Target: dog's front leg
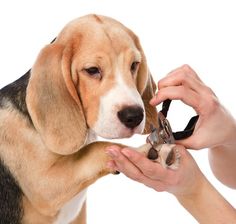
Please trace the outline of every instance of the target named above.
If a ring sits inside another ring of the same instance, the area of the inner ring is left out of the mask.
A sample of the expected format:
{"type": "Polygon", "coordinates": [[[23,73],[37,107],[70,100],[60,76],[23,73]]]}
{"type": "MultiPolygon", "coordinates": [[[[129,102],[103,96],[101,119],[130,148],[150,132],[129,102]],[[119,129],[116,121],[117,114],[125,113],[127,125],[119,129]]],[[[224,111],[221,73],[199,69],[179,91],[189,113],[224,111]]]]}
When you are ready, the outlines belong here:
{"type": "Polygon", "coordinates": [[[58,156],[58,158],[39,174],[35,176],[41,176],[40,182],[36,180],[31,181],[36,184],[31,190],[32,191],[30,196],[32,204],[39,210],[39,212],[48,216],[53,216],[57,214],[66,202],[73,198],[77,194],[97,180],[99,178],[105,175],[116,171],[107,169],[107,162],[111,159],[105,151],[106,147],[114,144],[115,143],[101,142],[95,142],[86,146],[81,149],[76,153],[72,155],[66,156],[58,156]]]}

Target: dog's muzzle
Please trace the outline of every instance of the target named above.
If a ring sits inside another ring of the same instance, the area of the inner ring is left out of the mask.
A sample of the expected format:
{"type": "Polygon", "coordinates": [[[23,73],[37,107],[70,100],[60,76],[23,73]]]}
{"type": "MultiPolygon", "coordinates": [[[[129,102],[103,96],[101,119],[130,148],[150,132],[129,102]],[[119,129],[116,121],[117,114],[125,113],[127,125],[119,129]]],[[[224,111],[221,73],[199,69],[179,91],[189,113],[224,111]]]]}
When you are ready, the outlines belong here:
{"type": "Polygon", "coordinates": [[[127,128],[132,129],[133,129],[139,125],[142,121],[144,117],[144,112],[142,108],[138,106],[128,106],[117,112],[117,115],[122,124],[124,124],[127,128]]]}

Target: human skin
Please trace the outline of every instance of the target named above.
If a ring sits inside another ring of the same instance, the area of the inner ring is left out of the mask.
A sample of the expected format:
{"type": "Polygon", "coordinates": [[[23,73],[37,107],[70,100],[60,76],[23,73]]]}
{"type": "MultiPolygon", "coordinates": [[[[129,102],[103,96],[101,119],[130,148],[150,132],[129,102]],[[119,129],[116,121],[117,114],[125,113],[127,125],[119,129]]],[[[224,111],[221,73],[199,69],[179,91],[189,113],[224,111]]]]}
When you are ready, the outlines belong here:
{"type": "Polygon", "coordinates": [[[130,178],[142,183],[158,191],[166,191],[173,194],[186,209],[201,223],[236,223],[236,211],[219,193],[208,181],[202,173],[194,160],[190,154],[185,148],[196,149],[209,148],[209,158],[212,170],[218,179],[223,183],[232,188],[236,188],[236,176],[235,172],[236,168],[236,124],[235,120],[231,115],[220,103],[213,91],[203,83],[191,67],[185,65],[168,74],[166,77],[159,81],[157,95],[149,102],[154,106],[167,99],[176,99],[181,100],[188,105],[194,108],[199,117],[195,130],[192,136],[186,139],[177,142],[179,151],[181,155],[180,166],[177,170],[165,169],[162,166],[147,159],[144,155],[129,148],[122,148],[114,146],[107,149],[107,153],[114,159],[107,164],[111,168],[116,169],[123,173],[130,178]]]}
{"type": "Polygon", "coordinates": [[[123,173],[128,177],[158,191],[166,191],[174,195],[186,210],[188,210],[199,223],[207,224],[211,223],[218,224],[236,223],[236,211],[219,193],[207,180],[200,170],[189,152],[182,146],[178,145],[178,149],[181,156],[180,166],[177,170],[173,170],[164,168],[159,164],[149,160],[141,153],[129,148],[122,148],[115,146],[107,148],[107,152],[114,159],[108,163],[109,167],[117,170],[123,173]]]}
{"type": "Polygon", "coordinates": [[[154,106],[160,103],[166,99],[177,99],[182,101],[193,108],[199,116],[199,118],[192,136],[184,140],[178,141],[178,143],[189,149],[196,149],[209,148],[209,161],[214,175],[224,184],[232,188],[236,188],[236,142],[236,121],[226,108],[222,105],[212,90],[204,84],[193,69],[189,65],[185,65],[171,72],[164,78],[158,82],[158,92],[154,98],[149,102],[154,106]]]}

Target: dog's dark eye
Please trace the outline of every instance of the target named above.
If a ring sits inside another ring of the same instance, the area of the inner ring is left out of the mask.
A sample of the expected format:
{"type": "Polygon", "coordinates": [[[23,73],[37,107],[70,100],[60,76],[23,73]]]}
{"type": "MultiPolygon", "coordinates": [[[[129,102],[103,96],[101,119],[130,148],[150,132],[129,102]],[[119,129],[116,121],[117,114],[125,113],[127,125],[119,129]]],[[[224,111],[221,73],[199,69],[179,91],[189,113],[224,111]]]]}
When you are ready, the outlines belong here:
{"type": "Polygon", "coordinates": [[[96,77],[100,77],[101,75],[100,69],[96,67],[91,67],[83,69],[91,76],[96,77]]]}
{"type": "Polygon", "coordinates": [[[130,68],[132,74],[134,74],[136,71],[139,65],[139,62],[135,61],[136,62],[133,62],[130,68]]]}

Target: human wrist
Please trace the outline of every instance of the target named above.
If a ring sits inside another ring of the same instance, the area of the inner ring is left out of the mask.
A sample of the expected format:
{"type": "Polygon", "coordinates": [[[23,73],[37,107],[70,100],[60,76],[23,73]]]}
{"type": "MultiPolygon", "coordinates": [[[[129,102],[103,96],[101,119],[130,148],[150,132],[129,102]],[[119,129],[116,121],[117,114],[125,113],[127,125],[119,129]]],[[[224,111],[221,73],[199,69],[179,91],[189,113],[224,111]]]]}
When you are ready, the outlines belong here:
{"type": "Polygon", "coordinates": [[[194,177],[195,180],[194,180],[193,184],[189,184],[189,185],[185,187],[184,186],[182,191],[179,191],[172,194],[181,202],[179,203],[186,201],[195,201],[199,198],[201,198],[205,189],[205,186],[209,183],[205,176],[200,172],[199,175],[194,177]]]}
{"type": "Polygon", "coordinates": [[[224,128],[226,129],[222,135],[222,139],[224,139],[224,142],[222,142],[219,144],[213,145],[215,146],[210,147],[210,149],[235,149],[236,147],[236,140],[235,136],[236,132],[236,120],[234,119],[232,119],[230,124],[226,124],[228,125],[224,128]]]}
{"type": "Polygon", "coordinates": [[[225,140],[222,144],[221,146],[228,147],[232,147],[232,145],[236,145],[236,140],[235,136],[236,130],[236,119],[232,116],[228,110],[224,108],[228,116],[227,117],[227,122],[222,123],[222,129],[224,129],[224,133],[221,134],[223,135],[225,140]]]}
{"type": "MultiPolygon", "coordinates": [[[[235,132],[236,134],[236,120],[230,113],[227,109],[222,106],[220,111],[220,117],[218,114],[218,119],[220,119],[220,122],[215,122],[219,124],[217,124],[212,131],[214,131],[215,132],[214,137],[212,140],[214,140],[209,147],[211,149],[224,148],[228,149],[235,147],[236,143],[235,132]]],[[[211,142],[211,139],[208,140],[211,142]]]]}
{"type": "Polygon", "coordinates": [[[206,219],[207,214],[206,208],[210,205],[208,204],[212,202],[208,202],[208,196],[211,196],[214,188],[212,186],[205,177],[201,180],[201,181],[197,190],[195,187],[195,192],[194,192],[187,194],[176,195],[176,197],[179,202],[199,223],[209,223],[206,219]]]}
{"type": "Polygon", "coordinates": [[[188,190],[186,190],[182,193],[175,193],[174,195],[176,198],[181,204],[187,202],[192,203],[190,202],[195,202],[199,200],[203,197],[206,186],[208,186],[209,183],[207,179],[203,176],[204,177],[196,178],[197,183],[196,183],[192,186],[190,186],[188,190]]]}
{"type": "Polygon", "coordinates": [[[231,206],[213,186],[209,181],[205,178],[202,183],[201,187],[195,194],[187,195],[179,195],[177,198],[181,205],[200,223],[204,224],[213,223],[218,224],[235,223],[236,219],[236,213],[235,209],[231,206]]]}

